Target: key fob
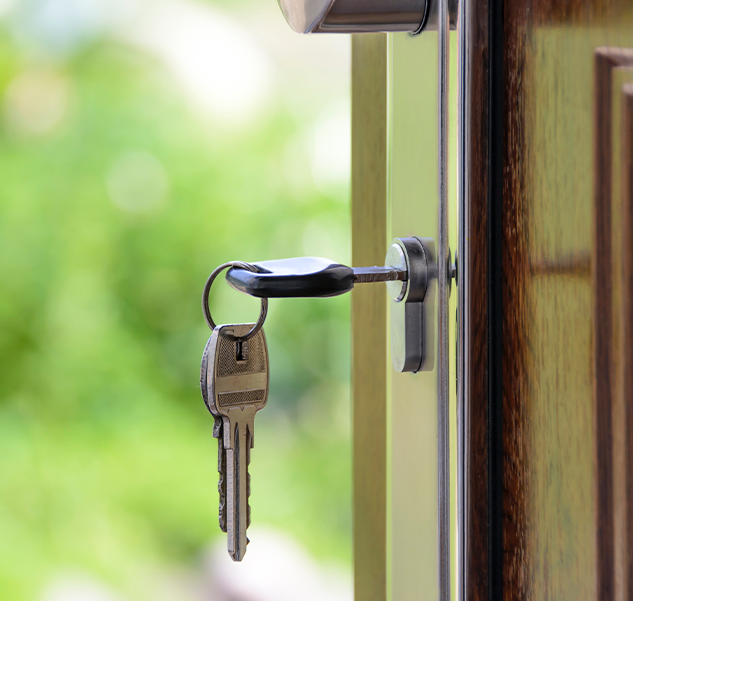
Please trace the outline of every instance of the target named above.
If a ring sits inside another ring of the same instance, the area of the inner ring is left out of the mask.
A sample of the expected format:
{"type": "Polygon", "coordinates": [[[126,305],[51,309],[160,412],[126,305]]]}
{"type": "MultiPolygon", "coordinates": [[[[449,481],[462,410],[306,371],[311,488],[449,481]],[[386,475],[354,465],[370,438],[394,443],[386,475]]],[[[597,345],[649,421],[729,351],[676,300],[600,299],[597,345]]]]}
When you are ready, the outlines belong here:
{"type": "Polygon", "coordinates": [[[316,257],[298,257],[286,259],[264,261],[251,264],[260,271],[254,272],[245,269],[234,267],[227,272],[226,279],[231,286],[237,290],[255,297],[266,298],[328,297],[344,294],[352,290],[356,280],[353,268],[335,262],[328,259],[316,257]]]}

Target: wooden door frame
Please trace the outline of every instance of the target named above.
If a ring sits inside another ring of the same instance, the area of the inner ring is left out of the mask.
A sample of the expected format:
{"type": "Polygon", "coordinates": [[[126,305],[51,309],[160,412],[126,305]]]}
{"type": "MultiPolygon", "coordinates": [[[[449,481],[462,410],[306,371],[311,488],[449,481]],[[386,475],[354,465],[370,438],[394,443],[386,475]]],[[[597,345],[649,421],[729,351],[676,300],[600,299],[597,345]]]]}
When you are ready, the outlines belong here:
{"type": "Polygon", "coordinates": [[[459,434],[459,481],[460,591],[462,599],[475,600],[502,599],[503,590],[503,559],[502,540],[503,514],[502,472],[503,468],[502,341],[502,254],[504,121],[502,3],[485,0],[466,0],[464,13],[459,16],[459,233],[459,342],[459,395],[460,423],[467,431],[459,434]]]}

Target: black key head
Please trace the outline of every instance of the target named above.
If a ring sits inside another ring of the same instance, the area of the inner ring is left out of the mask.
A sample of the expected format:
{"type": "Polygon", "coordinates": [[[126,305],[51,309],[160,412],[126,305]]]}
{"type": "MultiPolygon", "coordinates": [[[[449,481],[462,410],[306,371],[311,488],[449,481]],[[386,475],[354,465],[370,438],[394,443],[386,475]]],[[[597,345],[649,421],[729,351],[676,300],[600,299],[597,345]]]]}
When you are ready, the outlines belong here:
{"type": "Polygon", "coordinates": [[[244,293],[260,298],[331,297],[346,293],[352,289],[356,280],[353,268],[320,257],[297,257],[288,259],[264,261],[257,263],[250,263],[260,270],[255,272],[240,268],[231,268],[226,275],[226,279],[233,288],[244,293]]]}

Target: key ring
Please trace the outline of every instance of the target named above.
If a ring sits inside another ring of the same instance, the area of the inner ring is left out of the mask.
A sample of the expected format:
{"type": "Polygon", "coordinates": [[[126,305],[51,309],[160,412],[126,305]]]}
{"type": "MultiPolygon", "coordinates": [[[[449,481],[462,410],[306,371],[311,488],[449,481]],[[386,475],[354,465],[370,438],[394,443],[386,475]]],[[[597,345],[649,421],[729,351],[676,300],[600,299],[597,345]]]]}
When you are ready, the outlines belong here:
{"type": "MultiPolygon", "coordinates": [[[[256,266],[240,261],[231,261],[223,264],[216,268],[210,275],[204,287],[202,298],[202,307],[204,316],[207,323],[211,330],[214,330],[216,326],[210,312],[209,303],[209,295],[211,287],[218,274],[227,268],[236,267],[244,269],[253,272],[261,272],[256,266]]],[[[266,318],[268,307],[268,298],[261,298],[261,309],[259,318],[257,322],[253,327],[241,340],[245,342],[254,336],[262,327],[266,318]]]]}

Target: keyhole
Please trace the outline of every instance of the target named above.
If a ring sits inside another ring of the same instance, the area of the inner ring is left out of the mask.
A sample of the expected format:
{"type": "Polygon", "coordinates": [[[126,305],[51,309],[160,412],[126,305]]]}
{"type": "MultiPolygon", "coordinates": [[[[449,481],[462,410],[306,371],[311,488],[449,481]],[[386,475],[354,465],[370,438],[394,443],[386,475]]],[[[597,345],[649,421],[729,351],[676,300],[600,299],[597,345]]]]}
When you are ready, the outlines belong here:
{"type": "Polygon", "coordinates": [[[247,343],[239,339],[236,343],[236,360],[241,362],[246,360],[247,348],[247,343]]]}

